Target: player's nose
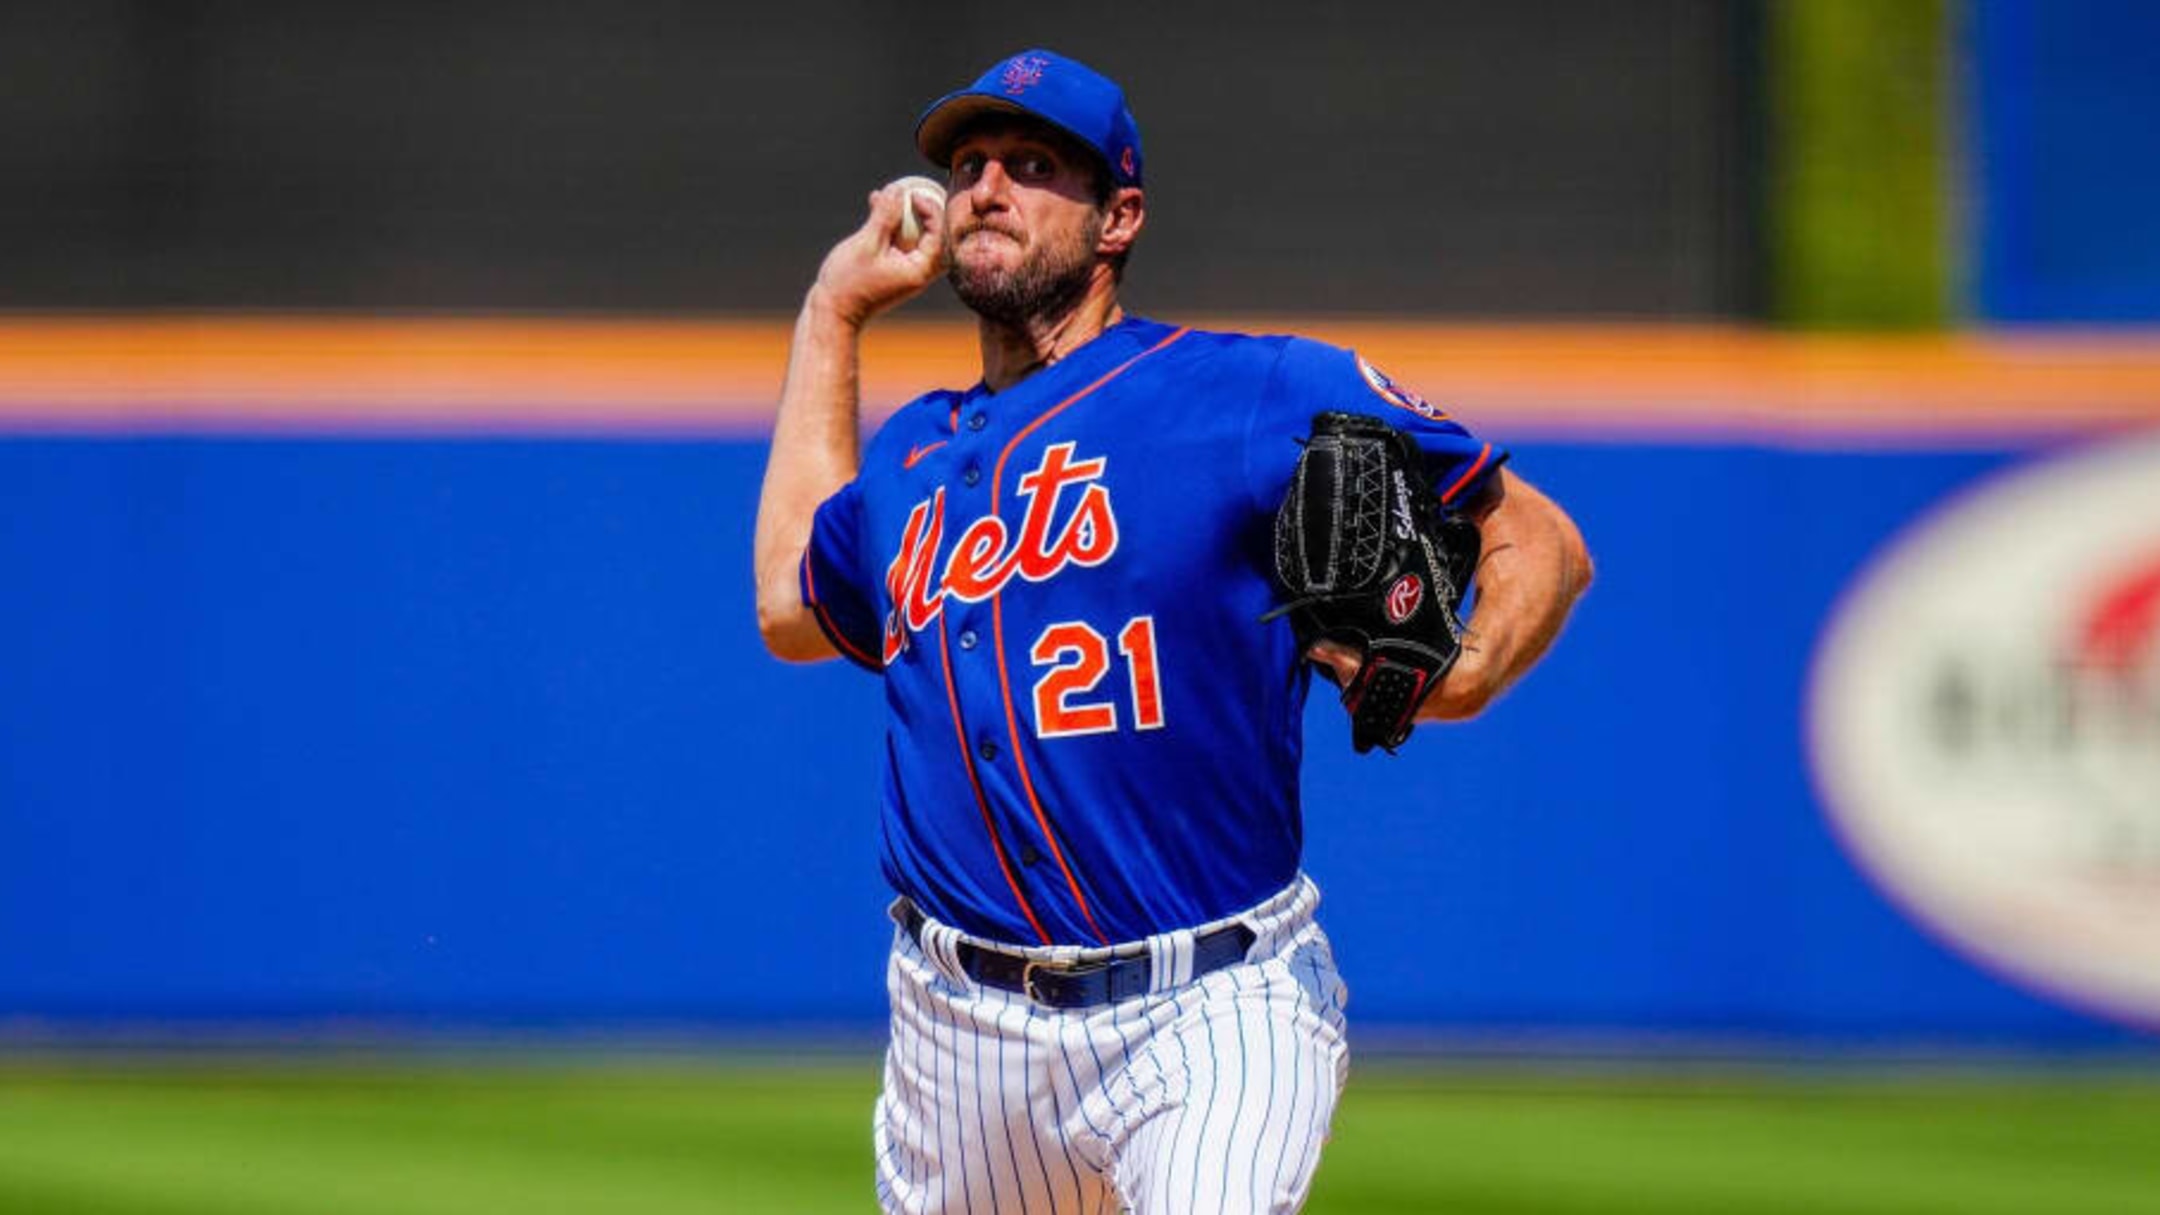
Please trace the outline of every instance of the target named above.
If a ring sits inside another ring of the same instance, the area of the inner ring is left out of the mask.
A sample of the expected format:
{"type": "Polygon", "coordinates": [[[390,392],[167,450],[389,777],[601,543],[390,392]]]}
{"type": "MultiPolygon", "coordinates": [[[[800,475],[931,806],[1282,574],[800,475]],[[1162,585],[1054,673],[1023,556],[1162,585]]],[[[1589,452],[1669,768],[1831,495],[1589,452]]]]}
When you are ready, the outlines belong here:
{"type": "Polygon", "coordinates": [[[991,205],[1003,205],[1009,198],[1012,182],[1000,160],[992,158],[985,161],[978,175],[966,192],[979,210],[991,205]]]}

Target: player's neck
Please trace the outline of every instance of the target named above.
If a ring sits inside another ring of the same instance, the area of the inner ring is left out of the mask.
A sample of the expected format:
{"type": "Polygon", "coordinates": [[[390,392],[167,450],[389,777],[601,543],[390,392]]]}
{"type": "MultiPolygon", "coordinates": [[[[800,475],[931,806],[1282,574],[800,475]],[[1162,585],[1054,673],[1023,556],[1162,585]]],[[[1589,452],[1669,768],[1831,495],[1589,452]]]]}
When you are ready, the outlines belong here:
{"type": "Polygon", "coordinates": [[[1055,315],[1033,318],[1014,325],[982,317],[979,327],[985,386],[994,393],[1005,390],[1039,369],[1054,364],[1123,319],[1114,279],[1105,275],[1081,295],[1073,307],[1055,315]]]}

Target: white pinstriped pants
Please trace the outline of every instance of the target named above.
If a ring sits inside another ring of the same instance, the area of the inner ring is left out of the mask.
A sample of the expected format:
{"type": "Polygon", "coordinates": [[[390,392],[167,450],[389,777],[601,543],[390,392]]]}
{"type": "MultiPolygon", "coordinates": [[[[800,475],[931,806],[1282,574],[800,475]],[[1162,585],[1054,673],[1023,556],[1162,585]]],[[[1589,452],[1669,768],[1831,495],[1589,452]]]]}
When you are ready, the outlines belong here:
{"type": "MultiPolygon", "coordinates": [[[[960,971],[951,947],[959,934],[934,924],[924,931],[926,950],[898,931],[888,971],[892,1031],[875,1121],[878,1193],[883,1210],[901,1215],[1237,1215],[1296,1211],[1305,1199],[1349,1066],[1342,1011],[1346,996],[1327,941],[1312,915],[1319,891],[1303,877],[1281,893],[1238,917],[1257,934],[1246,960],[1191,981],[1191,939],[1210,925],[1115,950],[1153,955],[1155,980],[1151,992],[1111,1005],[1065,1011],[1041,1008],[1023,996],[977,985],[960,971]]],[[[1088,960],[1112,951],[1063,948],[1013,951],[1048,960],[1088,960]]]]}

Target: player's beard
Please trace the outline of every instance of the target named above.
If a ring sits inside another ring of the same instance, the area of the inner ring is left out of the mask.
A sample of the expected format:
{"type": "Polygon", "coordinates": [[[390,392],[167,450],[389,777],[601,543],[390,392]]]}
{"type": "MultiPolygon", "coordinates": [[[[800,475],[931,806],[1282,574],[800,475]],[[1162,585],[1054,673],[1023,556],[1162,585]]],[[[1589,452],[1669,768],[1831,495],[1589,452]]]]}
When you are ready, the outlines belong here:
{"type": "Polygon", "coordinates": [[[960,300],[975,313],[992,322],[1020,329],[1031,322],[1058,318],[1070,311],[1084,294],[1095,266],[1095,247],[1102,230],[1103,216],[1094,214],[1072,241],[1035,243],[1016,267],[967,265],[956,255],[948,268],[948,278],[960,300]]]}

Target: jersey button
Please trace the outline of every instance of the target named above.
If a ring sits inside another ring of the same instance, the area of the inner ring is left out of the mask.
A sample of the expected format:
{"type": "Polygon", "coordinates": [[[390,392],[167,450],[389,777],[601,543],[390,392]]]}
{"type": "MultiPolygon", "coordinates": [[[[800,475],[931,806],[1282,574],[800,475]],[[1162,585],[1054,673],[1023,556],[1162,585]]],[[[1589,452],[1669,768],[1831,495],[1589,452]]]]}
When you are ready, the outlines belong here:
{"type": "Polygon", "coordinates": [[[979,412],[972,415],[968,421],[969,430],[982,431],[987,424],[986,414],[979,412]]]}
{"type": "Polygon", "coordinates": [[[977,485],[981,479],[981,473],[979,468],[975,466],[969,466],[963,473],[964,484],[970,487],[977,485]]]}
{"type": "Polygon", "coordinates": [[[993,761],[997,758],[999,751],[997,744],[992,740],[986,738],[981,741],[979,747],[979,754],[984,761],[993,761]]]}
{"type": "Polygon", "coordinates": [[[963,650],[972,650],[976,645],[978,640],[977,635],[973,630],[963,630],[959,636],[959,644],[963,650]]]}
{"type": "Polygon", "coordinates": [[[1020,858],[1024,866],[1035,866],[1041,862],[1042,856],[1031,843],[1022,847],[1020,858]]]}

